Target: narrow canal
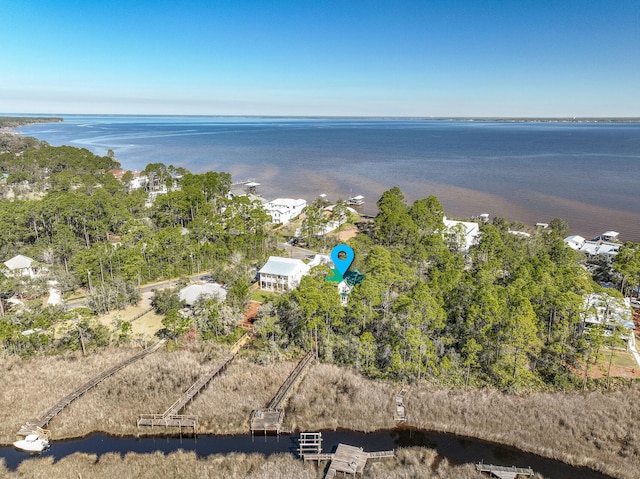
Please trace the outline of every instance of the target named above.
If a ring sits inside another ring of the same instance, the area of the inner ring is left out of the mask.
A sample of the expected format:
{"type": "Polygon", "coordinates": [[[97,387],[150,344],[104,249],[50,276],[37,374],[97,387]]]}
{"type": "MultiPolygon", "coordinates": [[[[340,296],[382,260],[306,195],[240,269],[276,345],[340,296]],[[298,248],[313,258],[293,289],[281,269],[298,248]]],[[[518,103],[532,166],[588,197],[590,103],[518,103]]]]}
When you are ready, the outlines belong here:
{"type": "MultiPolygon", "coordinates": [[[[475,463],[480,462],[510,466],[528,467],[550,479],[612,479],[608,476],[588,469],[572,467],[564,463],[524,452],[517,449],[478,440],[434,432],[405,429],[394,429],[367,433],[348,431],[323,431],[323,452],[331,452],[341,443],[362,447],[366,451],[386,450],[407,447],[424,447],[436,450],[438,455],[454,464],[475,463]]],[[[160,451],[166,454],[179,450],[194,451],[200,457],[233,452],[270,454],[283,452],[297,455],[297,434],[276,436],[233,435],[229,436],[201,435],[196,438],[152,437],[115,437],[97,433],[84,438],[68,440],[54,441],[50,449],[42,453],[40,457],[53,457],[56,461],[77,452],[100,455],[107,453],[148,453],[160,451]]],[[[4,458],[8,468],[14,469],[30,456],[11,447],[0,447],[0,457],[4,458]]]]}

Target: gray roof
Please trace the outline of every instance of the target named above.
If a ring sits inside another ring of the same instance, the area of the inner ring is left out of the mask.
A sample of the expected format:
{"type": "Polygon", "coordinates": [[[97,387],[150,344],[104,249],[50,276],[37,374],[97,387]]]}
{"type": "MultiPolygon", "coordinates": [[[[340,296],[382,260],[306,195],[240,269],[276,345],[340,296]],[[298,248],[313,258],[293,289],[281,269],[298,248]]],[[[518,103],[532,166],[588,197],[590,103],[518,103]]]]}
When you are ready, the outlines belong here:
{"type": "Polygon", "coordinates": [[[286,276],[290,276],[298,270],[302,268],[304,270],[309,268],[302,260],[298,259],[271,256],[265,265],[259,271],[260,274],[269,274],[286,276]]]}
{"type": "Polygon", "coordinates": [[[7,268],[12,271],[24,269],[29,268],[34,260],[31,258],[22,255],[18,255],[8,260],[4,263],[7,268]]]}
{"type": "Polygon", "coordinates": [[[179,295],[180,299],[184,301],[187,305],[192,306],[201,295],[209,295],[217,297],[221,301],[226,301],[227,291],[222,288],[218,283],[206,283],[204,284],[192,284],[180,290],[179,295]]]}

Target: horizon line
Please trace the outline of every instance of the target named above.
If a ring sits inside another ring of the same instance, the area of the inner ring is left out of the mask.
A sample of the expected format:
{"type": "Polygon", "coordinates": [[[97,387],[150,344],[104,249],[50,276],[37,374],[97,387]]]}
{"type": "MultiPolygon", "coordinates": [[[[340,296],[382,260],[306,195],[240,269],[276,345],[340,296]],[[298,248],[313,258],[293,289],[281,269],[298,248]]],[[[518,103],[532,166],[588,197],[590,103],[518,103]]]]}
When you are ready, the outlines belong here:
{"type": "Polygon", "coordinates": [[[155,113],[151,114],[139,113],[8,113],[2,112],[0,117],[31,117],[54,118],[66,116],[125,117],[165,117],[220,118],[271,118],[276,119],[280,118],[301,119],[356,119],[421,120],[492,121],[627,121],[635,121],[640,122],[640,116],[508,116],[477,116],[473,115],[467,116],[449,116],[437,115],[431,116],[417,115],[270,115],[248,114],[187,114],[155,113]]]}

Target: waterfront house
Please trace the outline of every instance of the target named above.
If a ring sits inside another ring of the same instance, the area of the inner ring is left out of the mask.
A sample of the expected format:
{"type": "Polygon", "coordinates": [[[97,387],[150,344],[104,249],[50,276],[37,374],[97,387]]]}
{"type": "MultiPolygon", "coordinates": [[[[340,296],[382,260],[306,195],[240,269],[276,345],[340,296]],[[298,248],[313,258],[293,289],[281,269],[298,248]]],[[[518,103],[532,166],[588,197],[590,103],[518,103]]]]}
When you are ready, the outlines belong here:
{"type": "MultiPolygon", "coordinates": [[[[601,255],[608,258],[612,258],[617,255],[622,245],[621,243],[601,240],[586,240],[582,237],[578,235],[573,235],[565,238],[564,241],[566,245],[573,249],[584,253],[590,256],[601,255]]],[[[600,237],[604,238],[607,233],[609,238],[615,237],[618,233],[614,232],[607,232],[600,237]],[[611,233],[615,233],[615,235],[611,235],[611,233]]]]}
{"type": "Polygon", "coordinates": [[[298,259],[271,256],[258,273],[258,282],[261,289],[269,291],[286,291],[294,289],[298,286],[302,277],[310,272],[310,266],[298,259]]]}
{"type": "Polygon", "coordinates": [[[578,250],[583,246],[586,240],[584,237],[577,235],[572,235],[565,238],[564,241],[569,247],[577,251],[578,250]]]}
{"type": "Polygon", "coordinates": [[[287,224],[294,218],[301,214],[307,204],[306,200],[302,199],[278,198],[264,204],[265,211],[270,215],[274,224],[287,224]]]}
{"type": "Polygon", "coordinates": [[[444,217],[443,221],[445,228],[443,236],[447,242],[463,254],[467,254],[470,248],[478,242],[480,234],[479,224],[475,222],[470,222],[451,220],[444,217]]]}

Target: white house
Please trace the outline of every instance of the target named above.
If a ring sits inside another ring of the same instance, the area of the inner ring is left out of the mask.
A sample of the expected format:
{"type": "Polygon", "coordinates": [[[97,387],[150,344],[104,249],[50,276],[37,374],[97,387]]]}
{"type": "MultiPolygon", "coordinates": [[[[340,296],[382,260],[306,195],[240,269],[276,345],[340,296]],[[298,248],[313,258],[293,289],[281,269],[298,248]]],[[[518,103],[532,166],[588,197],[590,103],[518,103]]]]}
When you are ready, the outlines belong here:
{"type": "Polygon", "coordinates": [[[480,235],[480,231],[478,223],[474,222],[469,222],[450,220],[444,217],[443,221],[445,228],[443,236],[447,239],[454,241],[459,251],[466,254],[472,246],[476,244],[480,235]]]}
{"type": "Polygon", "coordinates": [[[33,279],[36,275],[36,271],[33,265],[34,260],[33,259],[23,255],[17,255],[3,263],[8,270],[7,275],[14,277],[23,276],[27,276],[33,279]]]}
{"type": "Polygon", "coordinates": [[[271,256],[258,273],[258,280],[261,289],[271,291],[285,291],[295,289],[299,284],[302,277],[310,272],[310,267],[301,260],[296,259],[271,256]]]}
{"type": "Polygon", "coordinates": [[[193,306],[198,299],[203,295],[207,295],[215,297],[222,302],[226,300],[227,292],[222,286],[216,283],[207,283],[203,284],[193,284],[184,288],[179,291],[179,298],[189,306],[193,306]]]}
{"type": "Polygon", "coordinates": [[[610,334],[610,329],[615,325],[622,327],[623,331],[622,335],[625,339],[629,340],[633,334],[634,326],[632,317],[633,313],[629,298],[617,298],[605,293],[592,293],[584,296],[584,310],[583,315],[584,325],[587,329],[593,326],[601,326],[605,328],[605,335],[610,334]]]}
{"type": "Polygon", "coordinates": [[[145,175],[141,175],[139,171],[134,171],[133,173],[133,177],[129,185],[130,190],[135,190],[143,188],[148,184],[149,180],[147,176],[145,175]]]}
{"type": "Polygon", "coordinates": [[[586,241],[584,237],[577,235],[573,235],[566,237],[564,240],[565,244],[571,248],[577,251],[584,245],[585,241],[586,241]]]}
{"type": "MultiPolygon", "coordinates": [[[[616,243],[608,241],[596,240],[586,240],[582,237],[578,235],[573,235],[567,237],[563,240],[567,246],[577,251],[580,251],[590,256],[597,255],[602,255],[611,258],[618,254],[619,249],[622,247],[622,243],[616,243]]],[[[603,239],[608,234],[616,232],[608,232],[602,235],[603,239]]]]}
{"type": "Polygon", "coordinates": [[[302,199],[278,198],[264,204],[265,211],[271,216],[273,224],[286,224],[301,213],[307,205],[306,200],[302,199]]]}

